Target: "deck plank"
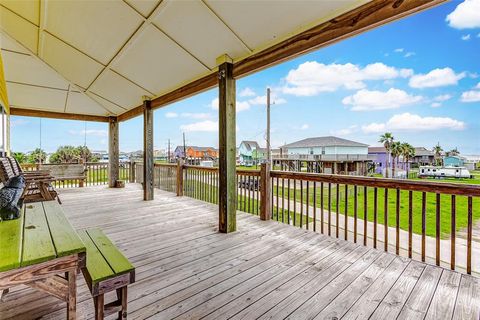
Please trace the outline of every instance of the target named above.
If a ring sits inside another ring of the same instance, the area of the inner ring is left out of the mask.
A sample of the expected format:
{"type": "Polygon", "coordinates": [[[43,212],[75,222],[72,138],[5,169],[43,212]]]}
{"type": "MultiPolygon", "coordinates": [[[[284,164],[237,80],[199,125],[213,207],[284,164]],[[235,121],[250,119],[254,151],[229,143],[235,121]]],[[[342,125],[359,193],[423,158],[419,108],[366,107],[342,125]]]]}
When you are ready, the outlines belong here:
{"type": "MultiPolygon", "coordinates": [[[[218,209],[215,205],[157,190],[154,201],[142,202],[142,190],[136,185],[129,184],[124,190],[101,187],[61,190],[62,206],[71,224],[77,229],[100,227],[136,268],[136,283],[129,286],[129,319],[168,319],[176,317],[183,319],[266,319],[303,318],[330,319],[334,318],[355,319],[407,317],[411,319],[478,319],[480,308],[480,281],[475,278],[408,259],[272,221],[260,221],[258,217],[239,212],[237,218],[238,231],[231,234],[218,234],[218,209]]],[[[56,320],[65,318],[65,303],[27,287],[13,288],[0,307],[1,319],[43,319],[56,320]]],[[[77,310],[79,319],[92,319],[94,310],[91,296],[83,278],[78,278],[77,310]]]]}

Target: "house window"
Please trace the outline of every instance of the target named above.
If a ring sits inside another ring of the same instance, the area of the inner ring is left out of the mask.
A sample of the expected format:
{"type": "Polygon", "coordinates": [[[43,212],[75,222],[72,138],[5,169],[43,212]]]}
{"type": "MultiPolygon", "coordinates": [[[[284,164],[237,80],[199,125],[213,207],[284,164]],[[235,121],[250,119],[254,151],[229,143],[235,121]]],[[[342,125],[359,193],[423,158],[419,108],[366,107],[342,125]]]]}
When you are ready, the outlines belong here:
{"type": "Polygon", "coordinates": [[[312,149],[311,147],[309,153],[310,151],[310,155],[313,155],[314,153],[313,147],[312,149]]]}

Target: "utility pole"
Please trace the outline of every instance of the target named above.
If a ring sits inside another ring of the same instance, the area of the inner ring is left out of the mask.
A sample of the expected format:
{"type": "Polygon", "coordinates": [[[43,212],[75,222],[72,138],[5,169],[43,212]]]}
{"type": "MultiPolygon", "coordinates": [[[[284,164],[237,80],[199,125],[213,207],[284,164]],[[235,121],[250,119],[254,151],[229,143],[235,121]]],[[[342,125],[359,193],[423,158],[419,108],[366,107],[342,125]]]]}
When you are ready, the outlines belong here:
{"type": "Polygon", "coordinates": [[[270,163],[271,163],[271,154],[270,135],[270,88],[267,88],[267,130],[266,134],[267,150],[267,162],[270,163]]]}
{"type": "Polygon", "coordinates": [[[183,153],[184,159],[185,161],[187,157],[186,156],[186,145],[185,132],[183,132],[183,153]]]}
{"type": "Polygon", "coordinates": [[[171,160],[170,155],[171,150],[170,147],[170,139],[168,139],[168,151],[167,156],[168,162],[169,164],[171,160]]]}

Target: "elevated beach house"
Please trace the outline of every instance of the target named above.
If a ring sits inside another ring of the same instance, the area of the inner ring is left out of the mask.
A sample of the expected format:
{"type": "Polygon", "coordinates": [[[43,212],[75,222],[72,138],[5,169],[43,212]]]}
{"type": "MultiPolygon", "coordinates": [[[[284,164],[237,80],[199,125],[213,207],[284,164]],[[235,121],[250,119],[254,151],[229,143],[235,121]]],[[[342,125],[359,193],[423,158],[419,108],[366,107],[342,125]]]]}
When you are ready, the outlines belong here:
{"type": "Polygon", "coordinates": [[[239,146],[238,151],[239,164],[246,166],[251,166],[260,163],[267,155],[267,149],[259,146],[258,142],[254,141],[242,141],[239,146]]]}
{"type": "Polygon", "coordinates": [[[374,158],[368,155],[368,145],[366,144],[332,136],[326,136],[324,137],[318,137],[308,138],[282,146],[282,155],[274,158],[275,162],[285,167],[299,171],[305,166],[307,171],[331,174],[366,175],[368,168],[368,164],[374,158]]]}

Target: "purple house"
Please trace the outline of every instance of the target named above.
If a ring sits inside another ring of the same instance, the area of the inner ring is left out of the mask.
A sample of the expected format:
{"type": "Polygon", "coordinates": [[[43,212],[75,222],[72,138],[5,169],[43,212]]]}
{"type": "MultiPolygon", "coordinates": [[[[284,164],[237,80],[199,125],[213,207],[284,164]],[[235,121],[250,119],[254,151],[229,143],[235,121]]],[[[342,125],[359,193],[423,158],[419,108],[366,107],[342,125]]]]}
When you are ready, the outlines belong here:
{"type": "MultiPolygon", "coordinates": [[[[371,155],[375,156],[375,160],[373,160],[373,162],[375,166],[375,173],[382,174],[387,166],[387,163],[388,155],[385,148],[383,147],[369,147],[368,150],[368,154],[371,155]]],[[[406,163],[403,161],[403,157],[398,157],[400,158],[396,159],[396,163],[395,167],[401,170],[405,170],[410,169],[410,163],[406,163]]],[[[390,160],[391,162],[391,157],[390,160]]],[[[390,166],[391,168],[391,163],[390,166]]]]}

